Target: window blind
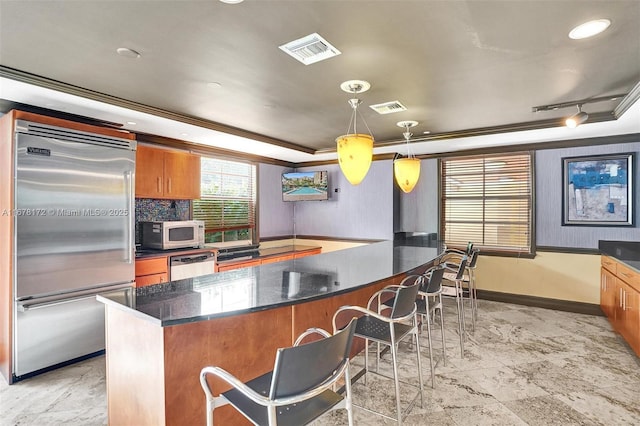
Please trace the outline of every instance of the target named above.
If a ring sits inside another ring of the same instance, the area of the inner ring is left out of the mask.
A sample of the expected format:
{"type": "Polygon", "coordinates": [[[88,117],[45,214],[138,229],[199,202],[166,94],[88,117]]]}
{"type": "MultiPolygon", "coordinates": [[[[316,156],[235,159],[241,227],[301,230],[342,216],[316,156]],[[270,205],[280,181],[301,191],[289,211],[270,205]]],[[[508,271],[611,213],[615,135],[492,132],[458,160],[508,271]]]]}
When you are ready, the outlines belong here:
{"type": "Polygon", "coordinates": [[[213,232],[255,227],[255,202],[256,198],[255,177],[255,166],[251,164],[211,158],[202,156],[201,161],[201,199],[193,201],[193,219],[203,220],[205,224],[205,232],[213,232]]]}
{"type": "Polygon", "coordinates": [[[505,155],[490,155],[474,157],[454,157],[441,159],[442,184],[441,223],[445,244],[453,246],[465,246],[469,241],[485,249],[500,251],[531,252],[532,214],[532,181],[531,152],[505,155]]]}

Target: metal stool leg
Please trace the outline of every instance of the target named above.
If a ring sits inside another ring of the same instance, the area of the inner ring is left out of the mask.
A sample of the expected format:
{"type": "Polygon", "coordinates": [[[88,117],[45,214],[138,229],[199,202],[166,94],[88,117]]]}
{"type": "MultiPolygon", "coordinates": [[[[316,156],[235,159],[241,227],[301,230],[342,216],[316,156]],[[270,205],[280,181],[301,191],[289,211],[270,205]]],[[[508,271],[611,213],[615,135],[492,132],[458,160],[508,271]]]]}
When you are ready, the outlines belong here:
{"type": "Polygon", "coordinates": [[[397,349],[395,341],[394,342],[392,337],[391,352],[392,352],[393,370],[395,386],[396,402],[397,417],[398,425],[401,426],[402,424],[402,413],[401,409],[400,396],[399,381],[397,367],[397,355],[396,353],[397,349]]]}
{"type": "Polygon", "coordinates": [[[442,295],[440,294],[438,295],[439,299],[440,306],[439,310],[440,316],[441,334],[442,338],[443,356],[443,366],[446,366],[446,349],[445,336],[444,325],[443,312],[442,295]]]}

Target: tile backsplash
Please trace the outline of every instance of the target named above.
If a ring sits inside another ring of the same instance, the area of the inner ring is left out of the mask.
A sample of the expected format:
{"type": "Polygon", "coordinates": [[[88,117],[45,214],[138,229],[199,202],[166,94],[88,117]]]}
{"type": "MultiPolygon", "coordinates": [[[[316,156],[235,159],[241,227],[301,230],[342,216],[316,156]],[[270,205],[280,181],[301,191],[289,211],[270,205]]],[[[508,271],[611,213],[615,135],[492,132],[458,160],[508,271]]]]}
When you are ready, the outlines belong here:
{"type": "Polygon", "coordinates": [[[186,220],[190,220],[191,200],[177,200],[151,199],[135,198],[135,237],[136,244],[140,244],[140,233],[139,222],[144,221],[163,221],[186,220]]]}

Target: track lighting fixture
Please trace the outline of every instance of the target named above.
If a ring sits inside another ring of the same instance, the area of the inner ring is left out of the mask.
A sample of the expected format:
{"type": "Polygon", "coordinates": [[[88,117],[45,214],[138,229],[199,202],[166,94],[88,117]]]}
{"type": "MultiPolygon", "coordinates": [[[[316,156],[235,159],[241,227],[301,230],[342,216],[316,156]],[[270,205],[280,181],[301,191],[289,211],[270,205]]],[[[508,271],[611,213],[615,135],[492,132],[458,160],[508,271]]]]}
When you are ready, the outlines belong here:
{"type": "MultiPolygon", "coordinates": [[[[572,116],[565,119],[564,124],[570,128],[575,128],[581,124],[585,123],[589,118],[589,114],[583,111],[582,110],[583,105],[592,103],[610,101],[617,101],[626,97],[628,94],[616,94],[614,95],[591,98],[578,101],[573,101],[532,107],[532,112],[551,111],[555,111],[559,109],[571,107],[577,107],[578,112],[572,116]]],[[[597,118],[598,113],[594,114],[597,118]]]]}
{"type": "Polygon", "coordinates": [[[581,110],[581,104],[577,104],[578,112],[574,115],[566,119],[565,122],[566,126],[570,128],[575,128],[579,125],[583,123],[588,119],[589,115],[581,110]]]}

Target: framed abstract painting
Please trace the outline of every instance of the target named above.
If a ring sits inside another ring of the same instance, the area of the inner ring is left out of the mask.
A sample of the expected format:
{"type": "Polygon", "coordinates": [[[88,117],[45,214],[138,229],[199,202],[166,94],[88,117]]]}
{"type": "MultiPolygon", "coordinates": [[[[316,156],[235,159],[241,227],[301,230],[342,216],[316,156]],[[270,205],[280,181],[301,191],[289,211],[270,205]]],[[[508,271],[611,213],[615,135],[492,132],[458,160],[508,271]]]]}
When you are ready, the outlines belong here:
{"type": "Polygon", "coordinates": [[[618,154],[562,158],[563,178],[562,225],[597,226],[634,226],[633,193],[633,176],[634,154],[630,153],[618,154]]]}

